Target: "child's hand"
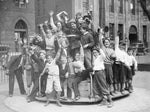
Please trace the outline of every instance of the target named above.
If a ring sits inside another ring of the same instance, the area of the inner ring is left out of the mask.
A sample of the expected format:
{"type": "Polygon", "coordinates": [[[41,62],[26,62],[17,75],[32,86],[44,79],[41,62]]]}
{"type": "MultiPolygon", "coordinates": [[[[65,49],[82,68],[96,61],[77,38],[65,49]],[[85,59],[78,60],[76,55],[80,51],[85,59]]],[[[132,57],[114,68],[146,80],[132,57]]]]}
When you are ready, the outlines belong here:
{"type": "Polygon", "coordinates": [[[47,25],[48,25],[48,21],[45,21],[44,24],[47,25]]]}
{"type": "Polygon", "coordinates": [[[90,45],[87,44],[82,47],[85,48],[86,48],[90,45]]]}
{"type": "Polygon", "coordinates": [[[69,76],[68,71],[65,75],[65,78],[68,78],[69,76]]]}
{"type": "Polygon", "coordinates": [[[51,10],[49,13],[50,16],[53,16],[54,12],[51,10]]]}
{"type": "Polygon", "coordinates": [[[43,76],[44,73],[41,73],[40,76],[43,76]]]}

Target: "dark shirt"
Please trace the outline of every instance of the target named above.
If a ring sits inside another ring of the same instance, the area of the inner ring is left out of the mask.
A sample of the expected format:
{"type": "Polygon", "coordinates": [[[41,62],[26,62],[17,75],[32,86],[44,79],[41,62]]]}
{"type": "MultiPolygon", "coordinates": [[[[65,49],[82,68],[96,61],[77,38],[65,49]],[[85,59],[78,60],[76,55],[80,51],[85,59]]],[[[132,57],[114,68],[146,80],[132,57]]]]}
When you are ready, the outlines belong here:
{"type": "Polygon", "coordinates": [[[42,73],[45,66],[45,64],[44,60],[40,59],[34,55],[31,56],[31,57],[35,62],[36,63],[37,63],[39,71],[39,73],[42,73]]]}
{"type": "Polygon", "coordinates": [[[77,29],[70,29],[68,35],[76,35],[72,37],[68,37],[69,42],[70,44],[70,48],[73,49],[81,47],[80,46],[79,39],[80,41],[81,34],[79,30],[77,29]]]}
{"type": "Polygon", "coordinates": [[[94,40],[92,35],[88,32],[89,33],[87,33],[84,35],[82,35],[81,40],[81,42],[83,46],[87,44],[88,44],[87,50],[88,49],[89,49],[93,47],[94,45],[94,40]]]}
{"type": "Polygon", "coordinates": [[[65,75],[68,71],[68,66],[69,68],[68,64],[66,64],[64,70],[62,64],[60,64],[59,67],[60,76],[61,78],[65,78],[65,75]]]}

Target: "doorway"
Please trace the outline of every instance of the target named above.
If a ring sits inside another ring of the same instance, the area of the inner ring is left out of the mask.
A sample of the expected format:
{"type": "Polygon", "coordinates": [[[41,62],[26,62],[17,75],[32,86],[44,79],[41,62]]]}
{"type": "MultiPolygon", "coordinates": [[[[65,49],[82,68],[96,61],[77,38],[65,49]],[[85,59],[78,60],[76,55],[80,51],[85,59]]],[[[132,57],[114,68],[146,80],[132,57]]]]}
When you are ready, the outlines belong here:
{"type": "Polygon", "coordinates": [[[138,40],[137,30],[136,26],[132,25],[129,30],[129,38],[130,44],[136,43],[138,40]]]}
{"type": "Polygon", "coordinates": [[[27,24],[22,20],[18,20],[15,26],[15,30],[14,35],[15,33],[15,40],[14,38],[15,42],[15,51],[18,52],[20,47],[24,45],[26,43],[27,37],[27,24]]]}

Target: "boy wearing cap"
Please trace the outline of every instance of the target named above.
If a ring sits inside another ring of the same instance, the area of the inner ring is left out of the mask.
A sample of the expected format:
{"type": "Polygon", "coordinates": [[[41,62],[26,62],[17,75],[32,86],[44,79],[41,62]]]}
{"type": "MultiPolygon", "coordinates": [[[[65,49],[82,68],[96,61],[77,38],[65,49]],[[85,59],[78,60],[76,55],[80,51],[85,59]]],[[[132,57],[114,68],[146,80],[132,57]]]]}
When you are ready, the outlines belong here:
{"type": "Polygon", "coordinates": [[[39,89],[39,80],[40,74],[43,70],[45,66],[45,58],[46,52],[43,50],[40,51],[39,56],[39,57],[35,54],[33,50],[30,50],[30,54],[32,59],[33,59],[36,64],[37,62],[38,68],[38,72],[37,70],[36,75],[34,81],[35,79],[34,84],[34,85],[30,94],[27,99],[28,103],[29,102],[35,101],[36,94],[38,93],[39,89]]]}
{"type": "Polygon", "coordinates": [[[104,64],[104,60],[106,57],[102,49],[96,48],[94,49],[93,50],[93,69],[94,77],[95,85],[97,89],[97,94],[103,98],[99,105],[107,105],[108,107],[112,107],[112,100],[110,96],[110,91],[109,93],[108,87],[106,83],[106,78],[104,68],[105,70],[104,64]],[[108,99],[108,103],[107,101],[108,99]]]}
{"type": "Polygon", "coordinates": [[[132,93],[133,89],[132,83],[133,77],[135,74],[135,70],[137,70],[137,61],[133,55],[133,50],[130,48],[129,47],[127,52],[129,56],[128,60],[130,68],[131,68],[131,71],[130,76],[128,80],[128,88],[127,88],[130,93],[131,91],[132,93]]]}
{"type": "Polygon", "coordinates": [[[125,51],[125,47],[122,42],[119,46],[119,36],[116,36],[115,39],[115,49],[116,59],[114,69],[114,75],[115,73],[114,77],[119,86],[120,86],[119,90],[123,95],[124,93],[124,88],[126,80],[126,74],[129,69],[130,71],[130,67],[129,64],[127,60],[128,56],[126,52],[125,51]]]}
{"type": "Polygon", "coordinates": [[[84,60],[85,64],[85,65],[87,69],[91,69],[92,67],[91,59],[92,61],[91,53],[91,49],[94,45],[94,42],[93,37],[88,31],[89,27],[88,29],[88,25],[84,24],[83,24],[80,30],[81,30],[82,34],[83,34],[81,38],[81,43],[83,47],[84,51],[84,58],[85,62],[84,60]]]}

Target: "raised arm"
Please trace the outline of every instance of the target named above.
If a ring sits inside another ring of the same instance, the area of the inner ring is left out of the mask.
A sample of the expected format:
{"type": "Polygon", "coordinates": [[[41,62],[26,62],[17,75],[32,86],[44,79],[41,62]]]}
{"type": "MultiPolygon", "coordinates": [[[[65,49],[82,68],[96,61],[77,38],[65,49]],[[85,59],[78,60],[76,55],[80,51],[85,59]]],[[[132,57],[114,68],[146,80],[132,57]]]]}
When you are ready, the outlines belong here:
{"type": "Polygon", "coordinates": [[[56,55],[54,59],[55,61],[58,60],[61,54],[62,48],[60,46],[59,48],[56,55]]]}
{"type": "Polygon", "coordinates": [[[102,56],[104,60],[106,57],[106,56],[103,50],[101,49],[100,50],[101,56],[102,56]]]}
{"type": "Polygon", "coordinates": [[[42,33],[44,37],[44,39],[47,37],[45,32],[43,28],[43,24],[40,24],[39,26],[42,33]]]}
{"type": "Polygon", "coordinates": [[[56,15],[56,16],[59,21],[67,23],[68,21],[68,16],[67,18],[68,14],[68,13],[64,11],[61,11],[61,12],[56,15]],[[64,20],[60,17],[63,16],[64,18],[64,20]]]}
{"type": "Polygon", "coordinates": [[[63,22],[62,18],[61,17],[62,13],[63,15],[63,11],[61,11],[61,12],[56,15],[56,16],[58,20],[59,21],[63,22]]]}
{"type": "Polygon", "coordinates": [[[49,14],[50,16],[50,25],[52,26],[53,30],[57,31],[57,28],[55,24],[54,23],[53,16],[54,12],[52,11],[51,10],[49,14]]]}
{"type": "Polygon", "coordinates": [[[119,35],[117,33],[117,36],[115,38],[115,49],[118,48],[119,48],[119,35]]]}
{"type": "Polygon", "coordinates": [[[44,74],[48,68],[47,65],[48,64],[46,64],[41,74],[40,73],[41,76],[44,75],[44,74]]]}
{"type": "Polygon", "coordinates": [[[102,40],[104,37],[103,33],[104,35],[104,33],[102,28],[100,28],[99,40],[99,44],[100,48],[104,49],[104,45],[102,40]]]}

